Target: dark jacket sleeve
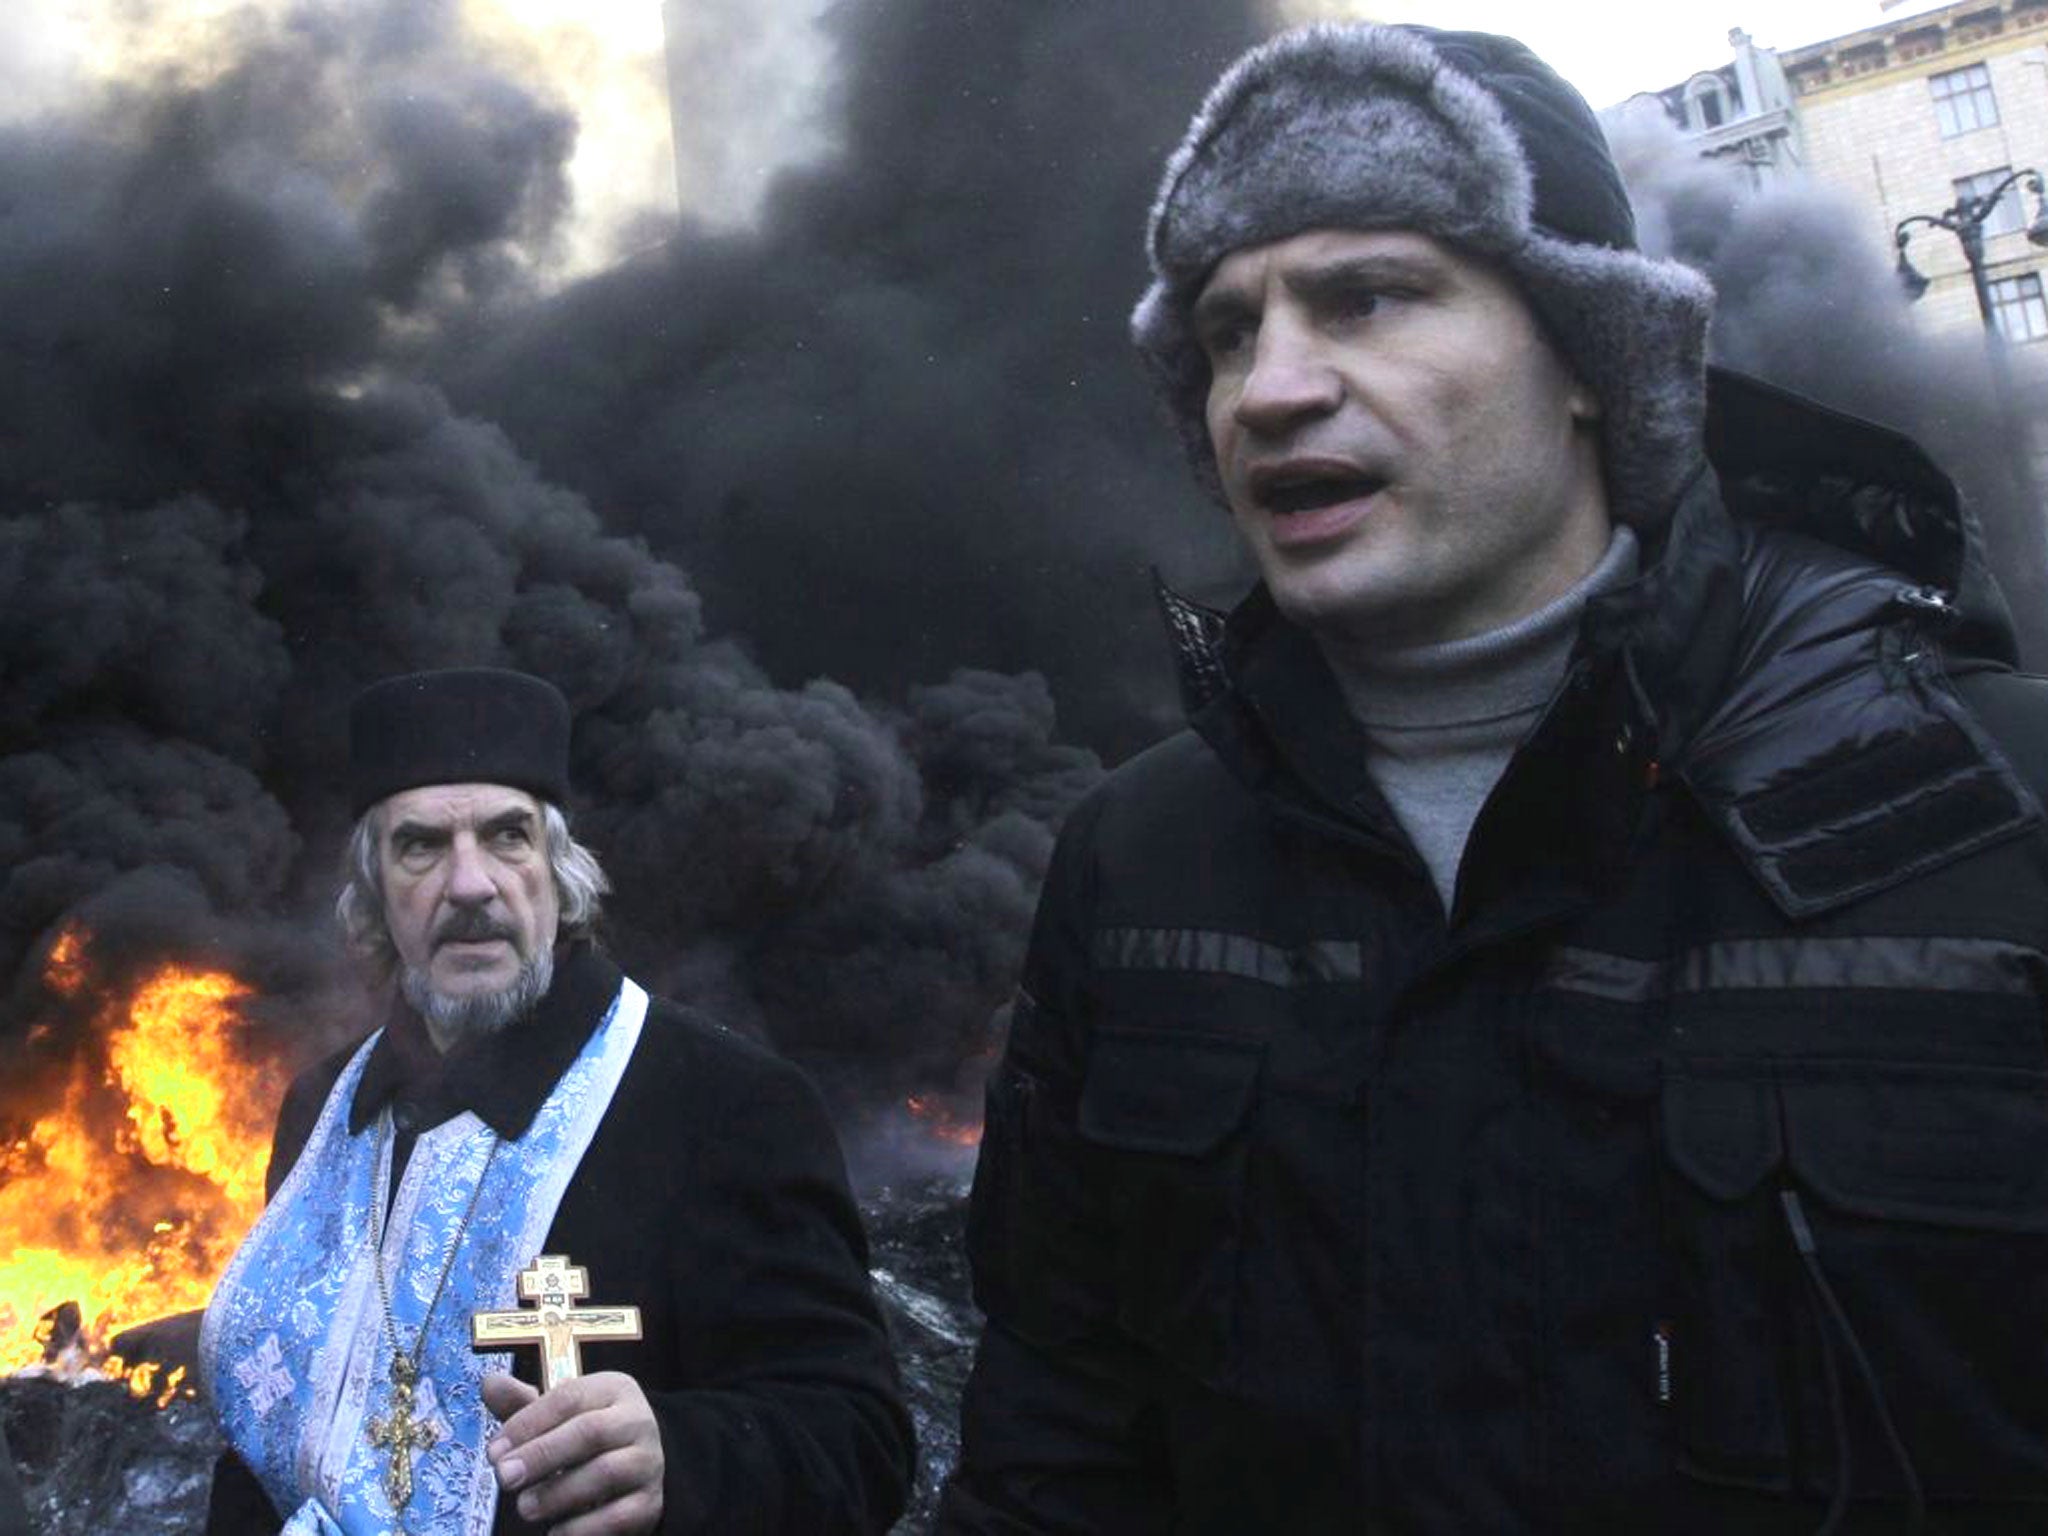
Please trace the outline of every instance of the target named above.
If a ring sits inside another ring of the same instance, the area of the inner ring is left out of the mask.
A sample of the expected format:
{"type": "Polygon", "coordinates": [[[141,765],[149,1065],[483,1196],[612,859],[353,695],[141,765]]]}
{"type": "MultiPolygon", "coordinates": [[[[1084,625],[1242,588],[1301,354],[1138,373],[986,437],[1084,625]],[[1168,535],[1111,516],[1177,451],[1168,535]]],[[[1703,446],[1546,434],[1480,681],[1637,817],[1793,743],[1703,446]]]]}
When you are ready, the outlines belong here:
{"type": "Polygon", "coordinates": [[[880,1536],[901,1513],[914,1469],[915,1439],[869,1276],[866,1242],[831,1124],[814,1089],[793,1067],[759,1057],[723,1091],[684,1219],[670,1237],[680,1253],[678,1308],[696,1321],[687,1388],[648,1392],[661,1429],[665,1467],[663,1536],[880,1536]]]}
{"type": "MultiPolygon", "coordinates": [[[[276,1536],[283,1523],[257,1478],[231,1449],[218,1458],[210,1492],[204,1536],[276,1536]]],[[[266,1175],[266,1198],[272,1198],[302,1151],[340,1069],[334,1060],[315,1066],[294,1081],[280,1109],[266,1175]]]]}
{"type": "Polygon", "coordinates": [[[1100,1533],[1139,1536],[1168,1530],[1173,1516],[1158,1409],[1141,1356],[1116,1327],[1113,1288],[1116,1232],[1102,1179],[1077,1128],[1091,1017],[1088,941],[1093,898],[1089,850],[1098,801],[1085,804],[1070,817],[1044,888],[1005,1054],[990,1084],[986,1125],[970,1208],[969,1243],[977,1300],[988,1320],[961,1406],[961,1460],[945,1492],[935,1530],[945,1536],[1023,1536],[1027,1533],[1100,1533]]]}

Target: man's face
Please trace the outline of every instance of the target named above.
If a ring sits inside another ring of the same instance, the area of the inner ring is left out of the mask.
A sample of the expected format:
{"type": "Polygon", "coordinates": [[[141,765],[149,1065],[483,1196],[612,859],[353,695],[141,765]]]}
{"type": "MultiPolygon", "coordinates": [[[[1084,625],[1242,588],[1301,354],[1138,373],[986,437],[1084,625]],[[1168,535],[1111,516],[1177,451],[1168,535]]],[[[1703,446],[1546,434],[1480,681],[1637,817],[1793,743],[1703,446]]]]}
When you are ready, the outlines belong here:
{"type": "Polygon", "coordinates": [[[1496,270],[1429,236],[1403,231],[1318,230],[1234,252],[1219,263],[1193,306],[1195,333],[1212,370],[1206,417],[1220,477],[1236,521],[1281,611],[1326,638],[1408,646],[1462,638],[1510,623],[1561,595],[1599,561],[1609,534],[1594,425],[1596,403],[1552,349],[1520,293],[1496,270]]]}
{"type": "Polygon", "coordinates": [[[523,972],[546,959],[555,941],[560,910],[547,853],[540,802],[527,793],[506,786],[475,783],[427,786],[400,792],[382,802],[379,828],[380,878],[387,923],[398,957],[413,985],[448,1003],[504,993],[521,981],[523,972]]]}

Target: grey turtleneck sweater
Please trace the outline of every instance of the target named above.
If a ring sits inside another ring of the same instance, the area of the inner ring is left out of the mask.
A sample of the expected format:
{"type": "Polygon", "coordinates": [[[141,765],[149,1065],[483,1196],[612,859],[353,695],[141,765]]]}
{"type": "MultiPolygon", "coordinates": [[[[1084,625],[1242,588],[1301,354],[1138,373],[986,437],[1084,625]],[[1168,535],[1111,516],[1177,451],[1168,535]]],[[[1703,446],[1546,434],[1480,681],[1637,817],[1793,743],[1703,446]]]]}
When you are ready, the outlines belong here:
{"type": "Polygon", "coordinates": [[[1505,627],[1454,642],[1378,653],[1361,664],[1356,656],[1330,658],[1342,691],[1369,738],[1367,767],[1426,864],[1447,912],[1452,903],[1458,869],[1472,825],[1516,747],[1534,726],[1562,679],[1586,601],[1633,579],[1638,566],[1638,546],[1631,530],[1617,526],[1602,560],[1577,585],[1548,605],[1505,627]]]}

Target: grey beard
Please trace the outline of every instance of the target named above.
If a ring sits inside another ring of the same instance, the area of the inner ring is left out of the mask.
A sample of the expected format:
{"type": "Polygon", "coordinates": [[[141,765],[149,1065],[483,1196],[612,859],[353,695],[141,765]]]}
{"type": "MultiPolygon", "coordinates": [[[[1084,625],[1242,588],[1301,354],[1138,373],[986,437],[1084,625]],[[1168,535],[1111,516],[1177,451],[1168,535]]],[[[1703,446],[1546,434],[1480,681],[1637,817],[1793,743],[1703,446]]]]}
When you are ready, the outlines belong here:
{"type": "Polygon", "coordinates": [[[405,1000],[436,1035],[452,1045],[498,1032],[526,1014],[546,995],[553,981],[552,947],[544,947],[523,963],[516,978],[502,990],[451,997],[436,992],[425,970],[403,966],[399,983],[405,1000]]]}

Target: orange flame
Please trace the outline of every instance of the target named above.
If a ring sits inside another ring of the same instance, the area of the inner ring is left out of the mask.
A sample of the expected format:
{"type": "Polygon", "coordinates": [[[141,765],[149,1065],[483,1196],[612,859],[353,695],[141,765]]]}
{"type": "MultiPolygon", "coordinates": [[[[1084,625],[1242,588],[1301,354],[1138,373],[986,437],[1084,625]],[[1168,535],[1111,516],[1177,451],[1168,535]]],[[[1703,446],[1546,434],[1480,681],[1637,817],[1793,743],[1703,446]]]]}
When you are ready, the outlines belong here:
{"type": "MultiPolygon", "coordinates": [[[[77,1304],[83,1326],[78,1345],[55,1363],[57,1369],[120,1369],[119,1359],[101,1360],[106,1340],[126,1326],[202,1306],[235,1246],[260,1212],[272,1109],[283,1086],[274,1066],[247,1061],[236,1044],[247,987],[231,975],[167,964],[96,1015],[97,1050],[74,1060],[56,1105],[10,1144],[0,1144],[0,1374],[42,1362],[45,1351],[33,1336],[37,1319],[68,1300],[77,1304]]],[[[59,996],[90,997],[93,981],[86,952],[91,936],[73,927],[50,950],[44,980],[59,996]]],[[[182,1383],[156,1382],[154,1365],[128,1373],[131,1391],[166,1400],[182,1383]]]]}
{"type": "Polygon", "coordinates": [[[87,979],[84,967],[85,931],[76,927],[69,927],[62,931],[50,950],[45,966],[45,983],[53,991],[65,996],[76,996],[83,988],[87,979]]]}
{"type": "Polygon", "coordinates": [[[927,1132],[936,1139],[959,1147],[971,1149],[979,1147],[983,1132],[982,1122],[958,1114],[927,1096],[911,1095],[905,1101],[905,1107],[913,1119],[920,1123],[927,1132]]]}

